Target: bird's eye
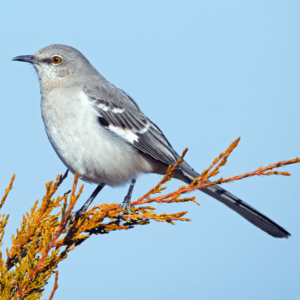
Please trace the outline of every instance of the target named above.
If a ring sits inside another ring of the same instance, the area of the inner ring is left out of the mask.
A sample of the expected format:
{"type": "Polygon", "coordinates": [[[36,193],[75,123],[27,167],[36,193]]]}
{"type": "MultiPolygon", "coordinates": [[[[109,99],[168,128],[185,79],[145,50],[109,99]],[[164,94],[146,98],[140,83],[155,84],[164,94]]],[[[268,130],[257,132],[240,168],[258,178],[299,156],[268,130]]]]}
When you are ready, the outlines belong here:
{"type": "Polygon", "coordinates": [[[54,56],[52,59],[52,63],[57,64],[59,64],[61,62],[61,58],[57,56],[54,56]]]}

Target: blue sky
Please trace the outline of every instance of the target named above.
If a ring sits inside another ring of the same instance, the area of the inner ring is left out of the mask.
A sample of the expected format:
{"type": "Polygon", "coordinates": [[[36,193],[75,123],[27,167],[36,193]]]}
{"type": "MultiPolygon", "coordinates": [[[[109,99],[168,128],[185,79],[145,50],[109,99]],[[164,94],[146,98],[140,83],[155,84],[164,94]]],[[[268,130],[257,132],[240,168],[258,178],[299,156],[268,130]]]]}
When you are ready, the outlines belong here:
{"type": "MultiPolygon", "coordinates": [[[[10,245],[10,238],[20,224],[22,216],[45,191],[44,184],[66,169],[54,152],[46,136],[40,112],[40,97],[37,77],[31,66],[10,61],[17,55],[32,54],[41,48],[54,43],[70,45],[81,51],[104,77],[131,95],[150,119],[160,127],[178,152],[188,147],[187,162],[200,172],[236,138],[241,137],[240,145],[232,154],[227,165],[221,171],[221,175],[227,177],[247,172],[272,163],[297,157],[300,153],[299,124],[299,52],[300,1],[84,1],[4,1],[0,12],[1,64],[0,75],[2,108],[0,112],[1,139],[0,154],[0,191],[4,191],[12,174],[17,173],[16,182],[2,212],[11,214],[4,241],[6,247],[10,245]]],[[[108,235],[92,237],[69,256],[59,267],[59,286],[55,299],[291,299],[299,298],[300,265],[299,252],[300,247],[299,194],[300,165],[281,168],[292,173],[292,177],[270,177],[252,178],[223,186],[282,226],[292,234],[291,238],[282,240],[272,238],[217,201],[199,192],[195,194],[201,205],[185,204],[156,206],[159,212],[173,213],[187,210],[192,222],[173,225],[153,223],[124,232],[114,232],[108,235]]],[[[114,189],[105,187],[94,203],[122,202],[128,187],[114,189]]],[[[134,200],[145,193],[162,178],[157,175],[149,175],[138,179],[133,195],[134,200]]],[[[95,186],[86,183],[78,208],[92,192],[95,186]]],[[[70,175],[59,191],[61,195],[70,188],[72,180],[70,175]]],[[[175,180],[169,184],[169,190],[179,187],[181,183],[175,180]]],[[[53,279],[45,292],[45,297],[51,293],[53,279]]]]}

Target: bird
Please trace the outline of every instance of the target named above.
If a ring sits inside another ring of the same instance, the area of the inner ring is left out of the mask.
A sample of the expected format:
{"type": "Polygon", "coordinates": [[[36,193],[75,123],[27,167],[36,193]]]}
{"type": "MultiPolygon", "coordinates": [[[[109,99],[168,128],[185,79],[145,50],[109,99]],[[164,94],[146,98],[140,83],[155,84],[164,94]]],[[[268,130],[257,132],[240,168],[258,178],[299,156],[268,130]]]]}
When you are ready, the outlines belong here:
{"type": "MultiPolygon", "coordinates": [[[[164,175],[170,165],[174,165],[180,157],[171,145],[159,127],[152,122],[141,110],[136,101],[126,92],[118,88],[103,77],[93,66],[83,54],[73,47],[58,44],[54,44],[43,48],[32,55],[17,56],[11,60],[30,63],[36,69],[39,79],[41,98],[41,111],[46,133],[51,144],[58,156],[67,168],[73,173],[77,172],[80,178],[84,181],[97,184],[96,189],[80,209],[74,215],[79,216],[85,211],[105,185],[113,187],[122,186],[130,181],[130,186],[127,194],[120,206],[130,215],[130,200],[135,183],[139,175],[153,173],[164,175]]],[[[200,190],[229,207],[263,231],[276,238],[288,238],[290,233],[251,206],[218,185],[214,185],[200,190]]],[[[189,184],[200,175],[186,162],[182,162],[174,173],[174,178],[189,184]]]]}

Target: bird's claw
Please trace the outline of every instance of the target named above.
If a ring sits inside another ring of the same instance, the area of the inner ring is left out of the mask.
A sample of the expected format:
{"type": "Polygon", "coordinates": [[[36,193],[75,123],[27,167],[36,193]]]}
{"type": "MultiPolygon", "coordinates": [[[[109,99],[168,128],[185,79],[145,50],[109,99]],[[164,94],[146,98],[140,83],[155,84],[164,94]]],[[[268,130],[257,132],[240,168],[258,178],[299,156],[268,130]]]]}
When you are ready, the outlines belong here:
{"type": "Polygon", "coordinates": [[[77,210],[79,211],[73,212],[71,213],[66,223],[65,227],[66,235],[68,235],[70,231],[70,224],[72,220],[78,218],[82,215],[82,211],[81,210],[77,210]]]}
{"type": "Polygon", "coordinates": [[[124,211],[120,212],[118,218],[119,226],[123,226],[123,220],[124,222],[123,216],[126,210],[128,215],[132,214],[131,213],[131,211],[130,198],[125,197],[124,201],[120,204],[119,209],[124,209],[124,211]]]}

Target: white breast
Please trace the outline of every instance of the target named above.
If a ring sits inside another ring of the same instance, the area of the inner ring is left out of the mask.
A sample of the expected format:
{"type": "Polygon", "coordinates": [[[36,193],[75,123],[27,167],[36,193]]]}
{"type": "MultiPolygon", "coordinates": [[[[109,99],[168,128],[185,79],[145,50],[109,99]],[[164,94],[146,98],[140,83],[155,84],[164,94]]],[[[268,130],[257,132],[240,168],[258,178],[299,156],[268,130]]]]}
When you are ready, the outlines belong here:
{"type": "Polygon", "coordinates": [[[146,158],[138,153],[132,145],[100,125],[97,120],[97,113],[93,108],[87,97],[82,91],[68,90],[63,94],[60,89],[56,89],[49,94],[43,95],[41,105],[42,115],[48,137],[54,149],[62,161],[73,173],[78,172],[83,180],[96,183],[103,183],[114,186],[123,184],[136,177],[141,173],[147,173],[152,172],[152,168],[146,158]]]}

